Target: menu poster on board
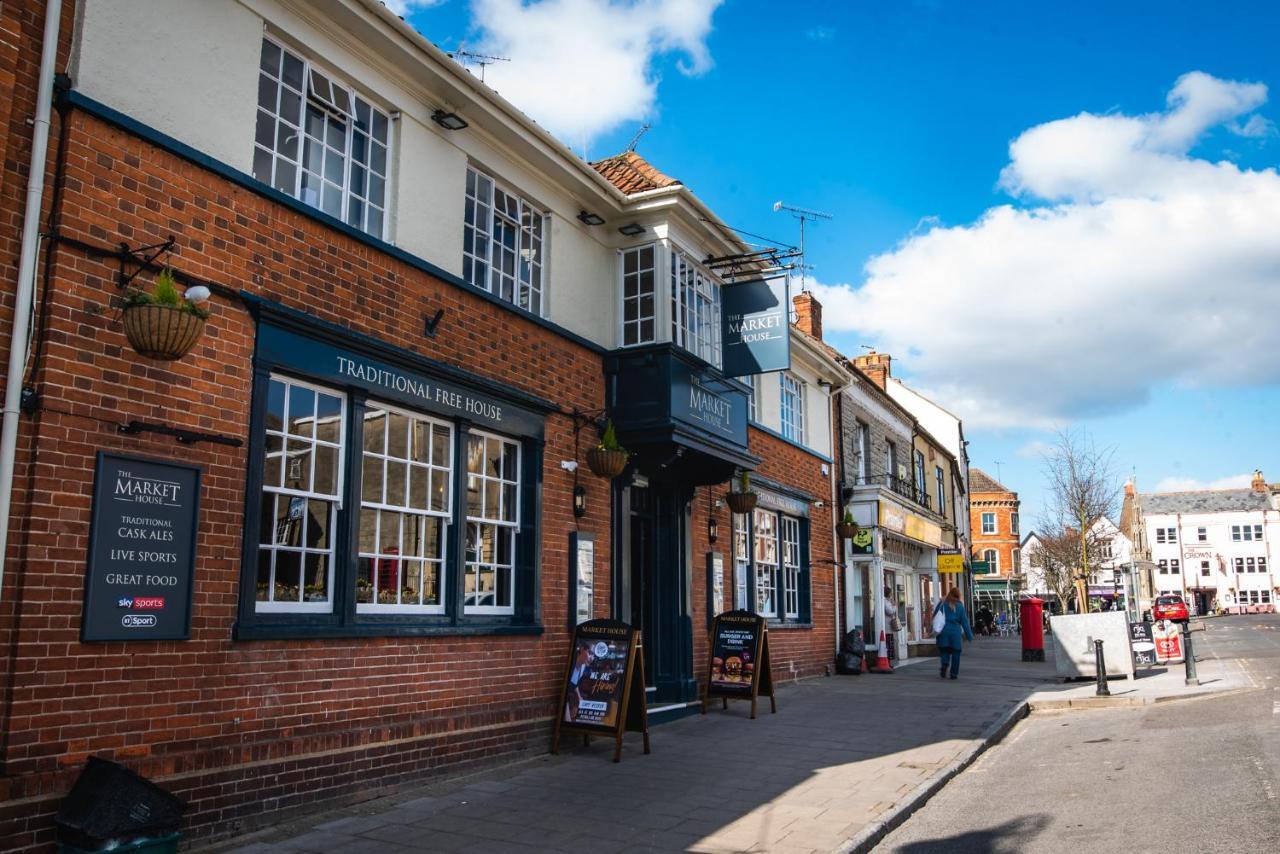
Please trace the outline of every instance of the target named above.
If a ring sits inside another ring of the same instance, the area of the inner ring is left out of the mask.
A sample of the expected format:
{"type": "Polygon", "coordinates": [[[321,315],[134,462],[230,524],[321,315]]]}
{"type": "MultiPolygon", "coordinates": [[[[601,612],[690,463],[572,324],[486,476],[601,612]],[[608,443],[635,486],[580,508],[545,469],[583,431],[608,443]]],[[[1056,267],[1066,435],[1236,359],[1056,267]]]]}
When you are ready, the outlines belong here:
{"type": "Polygon", "coordinates": [[[187,639],[190,635],[190,624],[201,471],[197,466],[98,452],[95,476],[81,633],[82,641],[187,639]]]}
{"type": "Polygon", "coordinates": [[[755,719],[758,696],[763,693],[770,697],[772,712],[777,712],[772,678],[767,627],[764,617],[747,611],[737,610],[718,615],[712,624],[708,681],[703,698],[702,713],[706,713],[711,696],[721,696],[727,709],[729,698],[751,699],[751,718],[755,719]]]}
{"type": "Polygon", "coordinates": [[[612,735],[615,739],[614,762],[620,761],[623,734],[627,729],[642,733],[645,755],[650,752],[644,679],[644,663],[639,631],[619,620],[590,620],[574,628],[570,644],[569,657],[553,731],[551,753],[558,753],[561,732],[578,732],[588,741],[592,734],[612,735]]]}

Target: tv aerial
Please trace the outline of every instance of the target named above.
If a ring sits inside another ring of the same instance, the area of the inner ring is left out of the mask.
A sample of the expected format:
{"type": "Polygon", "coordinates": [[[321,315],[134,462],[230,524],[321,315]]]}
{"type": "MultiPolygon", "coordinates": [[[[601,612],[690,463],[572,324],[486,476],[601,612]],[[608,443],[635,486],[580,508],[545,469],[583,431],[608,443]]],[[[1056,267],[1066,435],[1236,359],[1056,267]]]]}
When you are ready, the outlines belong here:
{"type": "Polygon", "coordinates": [[[466,50],[465,41],[455,50],[446,54],[464,66],[471,65],[477,65],[480,69],[480,77],[482,84],[485,80],[485,70],[488,66],[501,61],[512,61],[509,57],[481,54],[466,50]]]}
{"type": "Polygon", "coordinates": [[[799,266],[801,283],[801,292],[806,291],[805,278],[806,265],[805,260],[805,229],[807,221],[833,220],[833,215],[826,213],[790,205],[778,200],[773,206],[774,212],[785,211],[800,221],[800,234],[799,249],[800,261],[799,266]]]}

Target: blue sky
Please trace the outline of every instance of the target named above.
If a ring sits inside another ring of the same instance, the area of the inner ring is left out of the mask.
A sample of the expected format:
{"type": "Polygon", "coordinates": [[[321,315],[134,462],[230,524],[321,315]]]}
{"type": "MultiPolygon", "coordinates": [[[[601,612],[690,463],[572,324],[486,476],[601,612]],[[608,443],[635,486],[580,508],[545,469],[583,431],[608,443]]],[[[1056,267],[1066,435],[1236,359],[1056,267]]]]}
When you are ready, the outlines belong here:
{"type": "Polygon", "coordinates": [[[1270,3],[1026,3],[918,2],[776,3],[741,0],[653,0],[608,4],[587,0],[448,0],[410,5],[407,19],[436,44],[510,55],[513,61],[489,67],[488,81],[592,160],[621,150],[646,119],[654,125],[638,146],[641,155],[690,186],[729,224],[784,241],[796,240],[795,223],[770,209],[776,199],[835,215],[809,232],[809,262],[825,303],[831,341],[852,355],[866,342],[893,353],[896,374],[965,413],[972,461],[1023,494],[1025,519],[1036,520],[1042,487],[1038,449],[1058,426],[1086,427],[1100,445],[1114,447],[1117,473],[1135,471],[1144,490],[1172,478],[1206,484],[1261,468],[1280,481],[1280,458],[1270,423],[1280,406],[1280,350],[1274,326],[1280,304],[1280,250],[1270,250],[1258,223],[1280,222],[1280,196],[1273,171],[1280,159],[1279,110],[1271,98],[1280,79],[1280,11],[1270,3]]]}

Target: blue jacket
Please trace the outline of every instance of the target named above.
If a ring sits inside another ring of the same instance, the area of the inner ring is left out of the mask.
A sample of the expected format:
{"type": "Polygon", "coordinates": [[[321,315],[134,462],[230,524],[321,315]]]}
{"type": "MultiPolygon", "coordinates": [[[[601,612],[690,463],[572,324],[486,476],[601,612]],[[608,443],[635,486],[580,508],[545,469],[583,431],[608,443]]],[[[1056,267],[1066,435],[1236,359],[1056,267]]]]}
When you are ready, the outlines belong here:
{"type": "Polygon", "coordinates": [[[946,624],[942,632],[938,633],[936,640],[938,647],[960,650],[962,646],[962,638],[973,641],[973,632],[963,603],[957,603],[953,608],[943,601],[934,610],[935,615],[940,609],[945,613],[946,624]]]}

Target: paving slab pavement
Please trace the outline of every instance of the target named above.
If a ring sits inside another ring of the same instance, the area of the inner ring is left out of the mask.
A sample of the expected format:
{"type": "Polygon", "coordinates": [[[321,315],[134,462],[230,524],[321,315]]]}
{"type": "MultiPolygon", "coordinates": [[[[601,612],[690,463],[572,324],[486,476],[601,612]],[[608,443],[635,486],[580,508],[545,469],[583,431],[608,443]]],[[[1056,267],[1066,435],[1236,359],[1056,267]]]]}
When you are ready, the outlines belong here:
{"type": "Polygon", "coordinates": [[[981,638],[966,647],[959,680],[942,679],[928,660],[899,668],[892,675],[832,676],[779,686],[777,715],[763,712],[752,722],[743,702],[652,728],[652,755],[642,755],[638,735],[627,734],[621,764],[611,763],[612,743],[601,737],[585,748],[575,739],[556,756],[546,755],[462,779],[423,785],[408,792],[290,822],[268,831],[206,847],[204,851],[276,854],[283,852],[536,851],[610,852],[683,851],[717,854],[740,852],[865,851],[1026,714],[1031,696],[1050,702],[1056,694],[1094,688],[1060,683],[1050,662],[1022,663],[1017,639],[981,638]]]}

